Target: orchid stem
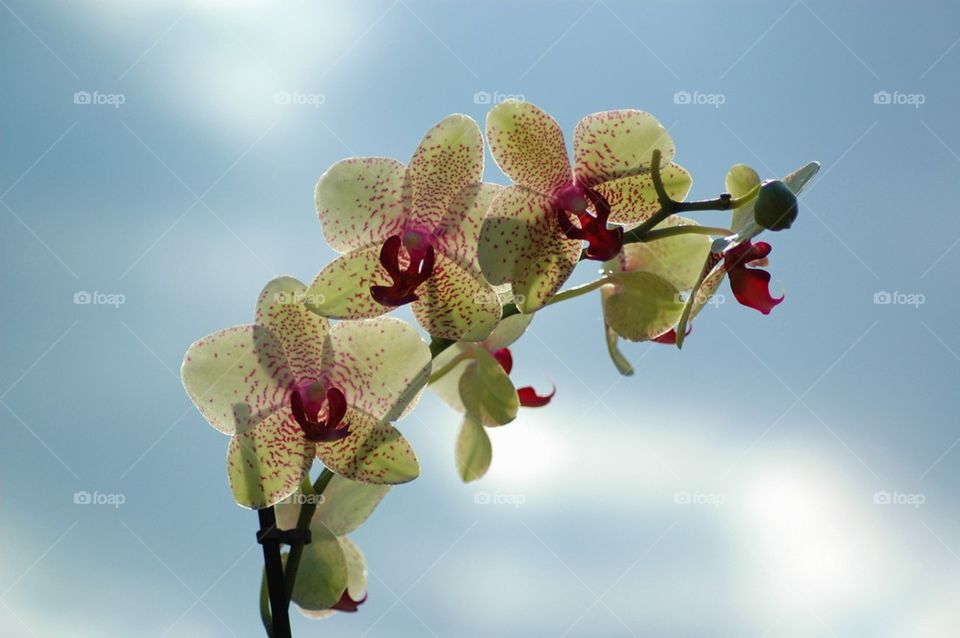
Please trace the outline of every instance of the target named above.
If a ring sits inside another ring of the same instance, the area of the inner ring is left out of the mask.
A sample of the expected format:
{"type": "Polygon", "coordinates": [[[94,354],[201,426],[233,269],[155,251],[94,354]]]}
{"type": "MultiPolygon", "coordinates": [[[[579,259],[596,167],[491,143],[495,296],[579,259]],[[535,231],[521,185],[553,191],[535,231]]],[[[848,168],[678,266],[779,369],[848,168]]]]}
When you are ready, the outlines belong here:
{"type": "Polygon", "coordinates": [[[714,236],[729,236],[735,233],[730,230],[725,228],[694,225],[679,225],[666,228],[660,228],[652,230],[645,235],[644,242],[650,242],[661,239],[687,234],[696,234],[714,236]]]}
{"type": "Polygon", "coordinates": [[[276,531],[276,520],[274,508],[270,507],[258,510],[260,526],[258,537],[262,546],[265,567],[264,574],[267,586],[272,629],[271,638],[291,638],[291,632],[288,613],[288,604],[289,600],[286,594],[284,584],[284,573],[279,541],[275,539],[269,540],[265,538],[268,534],[276,531]]]}
{"type": "Polygon", "coordinates": [[[265,571],[261,580],[260,603],[260,615],[266,634],[268,638],[274,638],[273,632],[272,617],[270,609],[270,603],[268,583],[265,571]]]}
{"type": "MultiPolygon", "coordinates": [[[[610,282],[609,278],[605,276],[597,280],[559,292],[550,299],[545,305],[550,305],[578,297],[593,291],[610,282]]],[[[514,315],[521,313],[516,304],[510,304],[504,305],[501,320],[514,315]]]]}
{"type": "Polygon", "coordinates": [[[457,367],[461,363],[473,357],[469,352],[462,352],[456,356],[449,362],[437,371],[433,372],[429,378],[428,384],[432,384],[434,383],[457,367]]]}
{"type": "MultiPolygon", "coordinates": [[[[660,204],[660,210],[636,227],[624,233],[623,240],[624,244],[648,241],[648,237],[656,226],[673,214],[713,210],[732,210],[738,208],[751,201],[756,197],[759,191],[759,186],[755,187],[740,197],[734,199],[730,193],[724,193],[713,199],[682,202],[675,201],[670,198],[664,187],[660,170],[661,158],[660,149],[653,150],[651,161],[651,176],[660,204]]],[[[724,234],[730,234],[724,228],[724,234]]]]}

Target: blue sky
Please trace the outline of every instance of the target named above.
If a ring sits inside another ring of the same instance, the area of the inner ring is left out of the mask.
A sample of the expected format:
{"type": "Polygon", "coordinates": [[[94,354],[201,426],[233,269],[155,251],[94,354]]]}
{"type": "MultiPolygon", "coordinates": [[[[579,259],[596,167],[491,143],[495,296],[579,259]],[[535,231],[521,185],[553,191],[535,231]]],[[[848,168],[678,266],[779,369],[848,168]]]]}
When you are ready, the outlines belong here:
{"type": "MultiPolygon", "coordinates": [[[[960,623],[960,528],[955,487],[960,476],[956,391],[960,362],[953,284],[960,260],[958,88],[960,21],[955,3],[831,2],[423,2],[287,3],[180,1],[1,2],[3,152],[0,156],[0,311],[7,338],[0,341],[0,635],[9,636],[260,636],[256,599],[261,560],[253,540],[256,517],[233,504],[224,475],[225,438],[204,423],[180,388],[178,366],[189,343],[222,327],[251,321],[255,297],[268,279],[285,272],[307,281],[330,259],[311,203],[315,180],[333,161],[356,154],[408,158],[424,130],[452,111],[483,120],[489,101],[516,94],[548,110],[569,133],[582,115],[612,108],[648,109],[669,128],[694,182],[692,197],[716,196],[728,166],[743,161],[770,178],[817,159],[824,167],[802,200],[801,218],[791,231],[772,237],[771,273],[788,299],[767,318],[731,302],[706,309],[684,351],[648,344],[624,346],[638,373],[623,380],[606,358],[597,298],[585,297],[544,311],[514,350],[517,383],[559,388],[554,403],[494,432],[494,466],[485,481],[464,487],[454,474],[453,443],[459,418],[429,394],[401,427],[421,456],[422,477],[393,491],[356,538],[370,565],[370,597],[360,613],[316,622],[294,616],[297,635],[377,636],[949,636],[960,623]],[[123,497],[119,506],[74,504],[80,491],[123,497]],[[484,494],[501,497],[521,506],[477,504],[484,494]]],[[[505,181],[489,160],[487,178],[505,181]]],[[[589,264],[574,279],[590,280],[589,264]]]]}

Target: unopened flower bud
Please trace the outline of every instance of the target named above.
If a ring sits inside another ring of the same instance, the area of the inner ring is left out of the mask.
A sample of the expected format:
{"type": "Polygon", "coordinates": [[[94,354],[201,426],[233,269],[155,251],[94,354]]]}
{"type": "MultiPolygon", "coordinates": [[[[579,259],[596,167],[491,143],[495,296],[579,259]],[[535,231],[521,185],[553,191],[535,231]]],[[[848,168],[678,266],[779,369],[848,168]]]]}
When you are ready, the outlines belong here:
{"type": "Polygon", "coordinates": [[[754,217],[757,224],[766,229],[776,231],[783,230],[789,228],[798,216],[798,203],[796,197],[789,187],[780,180],[767,180],[761,184],[754,206],[754,217]]]}

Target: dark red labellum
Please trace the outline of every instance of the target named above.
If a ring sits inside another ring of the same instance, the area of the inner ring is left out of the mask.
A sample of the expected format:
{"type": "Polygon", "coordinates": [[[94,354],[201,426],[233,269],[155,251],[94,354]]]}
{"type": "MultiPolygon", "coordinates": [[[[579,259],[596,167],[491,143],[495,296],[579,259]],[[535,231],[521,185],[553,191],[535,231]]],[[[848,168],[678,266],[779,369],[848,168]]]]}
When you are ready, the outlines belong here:
{"type": "Polygon", "coordinates": [[[349,595],[348,591],[346,589],[336,604],[331,607],[331,609],[351,613],[358,611],[359,606],[367,600],[367,593],[359,601],[354,601],[349,595]]]}
{"type": "Polygon", "coordinates": [[[592,214],[587,210],[575,211],[562,207],[561,202],[570,198],[558,199],[557,218],[561,231],[568,239],[584,241],[588,243],[585,254],[588,259],[602,261],[606,261],[619,254],[623,244],[623,228],[619,226],[608,227],[607,222],[611,211],[609,204],[602,195],[592,189],[583,189],[583,194],[592,204],[596,214],[592,214]],[[573,223],[571,216],[575,216],[579,225],[573,223]]]}
{"type": "Polygon", "coordinates": [[[760,268],[750,267],[753,263],[765,259],[772,249],[768,243],[762,242],[752,243],[748,241],[731,249],[724,254],[724,267],[730,279],[730,285],[735,297],[740,304],[754,309],[764,314],[769,314],[774,307],[783,301],[783,297],[773,298],[769,291],[770,273],[760,268]]]}
{"type": "Polygon", "coordinates": [[[435,263],[435,249],[430,245],[414,249],[408,248],[409,263],[406,269],[400,269],[400,252],[404,242],[398,234],[386,239],[381,249],[379,260],[393,282],[390,286],[375,285],[370,288],[371,295],[379,303],[386,306],[400,306],[416,301],[419,297],[414,291],[432,275],[435,263]]]}
{"type": "Polygon", "coordinates": [[[517,393],[521,407],[543,407],[550,403],[556,391],[555,386],[552,390],[549,395],[538,395],[533,387],[529,386],[525,386],[517,389],[517,393]]]}
{"type": "MultiPolygon", "coordinates": [[[[651,340],[661,344],[676,345],[677,337],[676,329],[672,329],[667,332],[651,340]]],[[[685,337],[690,335],[692,329],[692,325],[688,324],[684,334],[685,337]]]]}
{"type": "Polygon", "coordinates": [[[308,396],[307,401],[301,396],[301,392],[309,393],[310,385],[303,389],[295,388],[291,391],[290,400],[293,417],[300,427],[306,439],[313,442],[330,442],[345,438],[350,432],[347,424],[342,423],[347,409],[347,403],[344,395],[338,388],[332,388],[328,389],[325,396],[325,401],[318,402],[308,396]],[[327,406],[327,416],[323,421],[318,420],[319,412],[325,402],[327,406]]]}

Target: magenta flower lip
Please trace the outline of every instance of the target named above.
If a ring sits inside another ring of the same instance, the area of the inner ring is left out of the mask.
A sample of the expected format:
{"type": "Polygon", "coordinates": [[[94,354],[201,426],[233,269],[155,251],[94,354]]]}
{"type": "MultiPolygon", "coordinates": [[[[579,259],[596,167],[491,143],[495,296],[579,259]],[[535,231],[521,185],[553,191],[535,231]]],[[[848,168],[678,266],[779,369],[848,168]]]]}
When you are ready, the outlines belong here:
{"type": "Polygon", "coordinates": [[[434,269],[436,256],[434,247],[429,243],[426,235],[413,231],[408,231],[403,237],[396,235],[389,237],[384,243],[381,250],[379,260],[393,282],[391,286],[374,285],[370,287],[371,296],[381,305],[394,307],[404,305],[420,299],[415,290],[432,276],[434,269]],[[409,262],[405,270],[400,267],[400,249],[405,250],[409,262]]]}
{"type": "Polygon", "coordinates": [[[740,304],[754,309],[766,315],[770,313],[772,309],[783,301],[784,297],[774,298],[769,291],[770,273],[760,268],[752,267],[764,261],[773,248],[768,243],[747,241],[727,251],[724,255],[724,267],[730,279],[730,285],[735,297],[740,304]]]}
{"type": "Polygon", "coordinates": [[[623,228],[619,226],[611,228],[607,224],[610,214],[610,205],[600,193],[592,189],[571,186],[556,197],[558,208],[558,222],[562,234],[568,239],[586,241],[588,245],[584,254],[590,260],[606,261],[618,255],[623,245],[623,228]],[[583,197],[584,204],[581,209],[567,208],[568,205],[580,206],[577,197],[583,197]],[[585,208],[587,199],[593,205],[595,215],[585,208]],[[579,222],[579,226],[573,224],[568,214],[573,214],[579,222]],[[570,189],[578,189],[578,195],[570,195],[570,189]]]}
{"type": "Polygon", "coordinates": [[[349,613],[353,613],[358,611],[359,606],[363,604],[367,599],[367,593],[359,600],[353,600],[350,596],[348,590],[345,590],[338,602],[331,607],[331,609],[349,613]]]}
{"type": "Polygon", "coordinates": [[[343,393],[337,388],[329,388],[325,395],[325,401],[319,402],[312,396],[311,390],[316,384],[312,383],[292,390],[290,394],[291,411],[295,420],[303,432],[306,439],[312,442],[328,442],[340,440],[349,435],[349,426],[343,422],[347,409],[347,402],[343,393]],[[325,404],[327,408],[326,418],[319,420],[319,414],[325,404]],[[303,398],[302,394],[307,394],[307,400],[303,398]]]}

